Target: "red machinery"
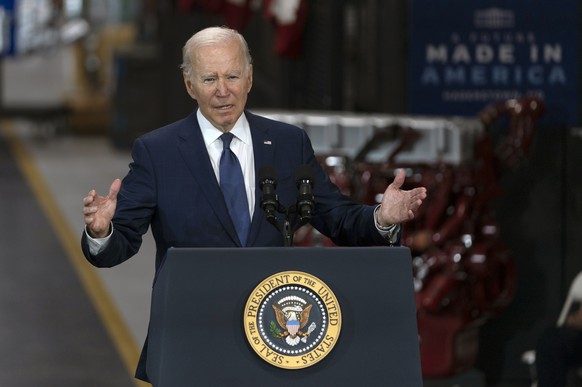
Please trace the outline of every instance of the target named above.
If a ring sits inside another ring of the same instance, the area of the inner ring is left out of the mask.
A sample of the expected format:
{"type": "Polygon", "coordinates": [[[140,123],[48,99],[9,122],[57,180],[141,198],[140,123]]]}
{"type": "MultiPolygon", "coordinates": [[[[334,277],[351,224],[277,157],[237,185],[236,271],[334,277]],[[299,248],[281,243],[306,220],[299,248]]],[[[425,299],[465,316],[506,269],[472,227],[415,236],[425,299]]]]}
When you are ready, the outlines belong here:
{"type": "MultiPolygon", "coordinates": [[[[513,299],[516,282],[516,272],[511,253],[501,240],[499,229],[491,204],[502,193],[498,181],[504,170],[514,167],[528,156],[536,122],[544,110],[543,102],[535,98],[525,98],[489,105],[480,113],[481,131],[471,139],[472,158],[456,164],[437,160],[426,162],[405,162],[401,156],[415,147],[423,137],[423,133],[410,127],[394,125],[378,130],[353,159],[329,165],[329,156],[320,155],[320,160],[343,192],[364,203],[378,203],[389,181],[393,180],[395,168],[404,168],[407,174],[404,190],[416,186],[426,186],[429,195],[414,220],[403,225],[403,244],[412,250],[414,279],[423,376],[430,378],[451,376],[469,369],[474,365],[479,346],[478,329],[487,319],[500,313],[513,299]],[[384,156],[378,159],[384,150],[384,156]]],[[[331,242],[303,227],[296,236],[295,242],[300,245],[321,244],[331,246],[331,242]]]]}

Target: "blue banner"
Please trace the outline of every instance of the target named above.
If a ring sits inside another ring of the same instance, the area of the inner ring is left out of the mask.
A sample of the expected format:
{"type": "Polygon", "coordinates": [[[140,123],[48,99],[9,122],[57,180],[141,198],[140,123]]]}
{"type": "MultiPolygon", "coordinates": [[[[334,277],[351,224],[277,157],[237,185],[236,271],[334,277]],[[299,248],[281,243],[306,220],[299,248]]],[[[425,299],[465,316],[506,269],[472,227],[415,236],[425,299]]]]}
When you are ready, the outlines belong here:
{"type": "Polygon", "coordinates": [[[15,0],[0,0],[0,57],[14,52],[14,12],[15,0]]]}
{"type": "Polygon", "coordinates": [[[579,0],[505,0],[501,1],[481,0],[411,0],[409,111],[413,114],[473,116],[489,103],[527,95],[538,95],[563,125],[578,125],[579,77],[579,46],[580,22],[579,0]]]}

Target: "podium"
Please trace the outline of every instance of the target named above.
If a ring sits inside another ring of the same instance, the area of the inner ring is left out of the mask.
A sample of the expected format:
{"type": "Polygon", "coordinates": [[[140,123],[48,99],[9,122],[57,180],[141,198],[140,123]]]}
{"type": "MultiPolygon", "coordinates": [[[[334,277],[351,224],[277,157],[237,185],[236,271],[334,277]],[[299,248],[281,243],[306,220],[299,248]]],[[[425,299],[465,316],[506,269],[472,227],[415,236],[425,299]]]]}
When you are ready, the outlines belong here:
{"type": "Polygon", "coordinates": [[[376,386],[421,387],[422,383],[410,250],[403,247],[346,248],[342,247],[288,248],[183,248],[170,250],[154,284],[148,342],[147,373],[154,387],[199,386],[344,386],[355,385],[376,386]],[[279,368],[260,357],[247,338],[244,320],[249,301],[258,285],[267,278],[281,272],[307,273],[323,281],[333,292],[341,310],[341,328],[334,346],[324,358],[310,366],[298,369],[279,368]]]}

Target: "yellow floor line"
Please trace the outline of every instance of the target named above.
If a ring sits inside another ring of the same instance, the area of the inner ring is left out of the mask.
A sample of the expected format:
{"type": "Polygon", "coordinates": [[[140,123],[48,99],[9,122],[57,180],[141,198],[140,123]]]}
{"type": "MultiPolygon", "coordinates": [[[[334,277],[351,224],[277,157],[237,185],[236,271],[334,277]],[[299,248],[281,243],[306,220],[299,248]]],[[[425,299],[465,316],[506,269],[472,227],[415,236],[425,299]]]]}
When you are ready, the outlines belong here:
{"type": "MultiPolygon", "coordinates": [[[[85,259],[80,248],[80,231],[74,232],[59,210],[59,208],[28,150],[16,134],[9,121],[3,121],[0,126],[2,132],[8,141],[14,156],[21,170],[63,246],[72,265],[77,273],[111,338],[132,378],[139,358],[139,349],[111,298],[94,269],[85,259]]],[[[151,385],[135,379],[136,386],[145,387],[151,385]]]]}

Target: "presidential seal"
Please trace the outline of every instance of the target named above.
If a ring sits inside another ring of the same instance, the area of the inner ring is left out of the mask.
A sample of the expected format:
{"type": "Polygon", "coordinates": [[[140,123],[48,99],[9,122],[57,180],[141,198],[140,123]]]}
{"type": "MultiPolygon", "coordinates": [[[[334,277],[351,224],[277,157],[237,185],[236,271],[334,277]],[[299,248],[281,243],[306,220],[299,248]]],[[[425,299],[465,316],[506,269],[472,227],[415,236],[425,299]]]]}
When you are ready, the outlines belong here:
{"type": "Polygon", "coordinates": [[[329,354],[338,340],[342,322],[340,306],[334,294],[328,286],[318,278],[307,273],[295,271],[287,271],[272,275],[260,283],[253,291],[247,301],[244,312],[244,327],[247,339],[253,349],[263,360],[276,367],[288,369],[300,369],[314,365],[329,354]]]}

